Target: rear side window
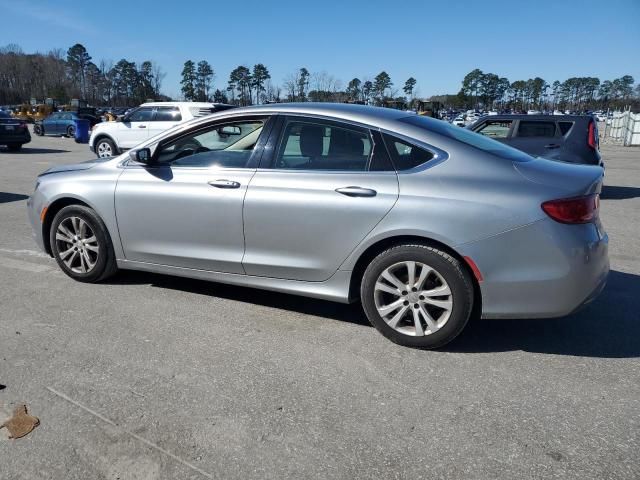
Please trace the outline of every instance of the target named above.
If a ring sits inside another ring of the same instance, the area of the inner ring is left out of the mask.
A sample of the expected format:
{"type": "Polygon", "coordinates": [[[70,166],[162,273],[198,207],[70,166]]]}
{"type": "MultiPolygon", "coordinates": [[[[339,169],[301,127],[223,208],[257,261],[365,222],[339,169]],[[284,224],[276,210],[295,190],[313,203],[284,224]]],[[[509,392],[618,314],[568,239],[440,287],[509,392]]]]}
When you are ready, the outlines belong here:
{"type": "Polygon", "coordinates": [[[535,121],[520,121],[518,128],[518,137],[555,137],[555,122],[535,121]]]}
{"type": "Polygon", "coordinates": [[[182,120],[181,114],[179,108],[175,107],[158,107],[156,111],[154,121],[169,121],[178,122],[182,120]]]}
{"type": "Polygon", "coordinates": [[[275,165],[279,169],[316,170],[363,171],[367,170],[372,149],[372,143],[368,132],[330,124],[311,122],[291,121],[287,123],[275,165]]]}
{"type": "Polygon", "coordinates": [[[434,156],[431,152],[415,146],[388,134],[383,134],[384,140],[391,156],[392,161],[397,171],[408,170],[423,164],[431,160],[434,156]]]}
{"type": "Polygon", "coordinates": [[[476,132],[489,137],[494,138],[507,138],[512,124],[511,120],[504,120],[500,121],[486,121],[479,129],[475,130],[476,132]]]}
{"type": "Polygon", "coordinates": [[[558,122],[559,127],[562,135],[566,135],[572,127],[574,123],[572,122],[560,121],[562,122],[558,122]]]}

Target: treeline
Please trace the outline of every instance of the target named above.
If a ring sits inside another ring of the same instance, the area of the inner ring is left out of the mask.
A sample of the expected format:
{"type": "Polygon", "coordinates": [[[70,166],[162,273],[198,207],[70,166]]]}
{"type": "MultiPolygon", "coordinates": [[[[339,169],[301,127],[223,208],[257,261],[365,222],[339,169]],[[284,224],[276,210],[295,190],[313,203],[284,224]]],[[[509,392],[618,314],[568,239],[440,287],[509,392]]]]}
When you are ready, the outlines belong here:
{"type": "Polygon", "coordinates": [[[32,98],[42,101],[47,98],[53,98],[64,104],[72,98],[86,99],[92,105],[110,105],[133,106],[142,103],[148,99],[159,99],[163,97],[160,91],[165,74],[160,66],[150,61],[145,61],[138,65],[125,59],[121,59],[114,65],[112,61],[101,60],[97,65],[82,44],[76,44],[66,51],[55,49],[45,53],[25,54],[18,45],[9,45],[0,49],[0,104],[17,104],[28,101],[32,98]]]}
{"type": "Polygon", "coordinates": [[[562,82],[558,80],[551,83],[537,76],[533,79],[510,81],[493,73],[485,73],[476,68],[464,77],[460,91],[455,95],[433,96],[432,100],[437,100],[452,108],[507,109],[519,111],[531,109],[542,110],[579,110],[614,109],[629,106],[637,107],[640,103],[640,85],[634,86],[633,76],[626,75],[616,79],[603,81],[595,77],[572,77],[562,82]]]}
{"type": "MultiPolygon", "coordinates": [[[[134,106],[149,100],[169,100],[160,92],[165,74],[160,66],[151,61],[145,61],[139,64],[123,59],[115,63],[104,60],[94,63],[89,53],[83,45],[77,43],[66,51],[55,49],[45,53],[25,54],[17,44],[0,48],[0,104],[18,104],[34,98],[40,101],[50,97],[64,104],[72,98],[83,98],[93,105],[134,106]]],[[[387,71],[382,71],[372,79],[355,77],[344,85],[341,80],[326,72],[312,72],[306,67],[300,67],[285,77],[282,83],[274,82],[267,67],[262,62],[251,67],[239,64],[220,85],[215,87],[216,72],[207,60],[187,60],[182,67],[181,97],[186,100],[230,103],[243,106],[271,102],[354,102],[403,108],[416,108],[419,95],[416,78],[410,77],[396,86],[387,71]]],[[[550,83],[540,77],[512,81],[496,74],[474,69],[463,78],[458,94],[432,96],[428,100],[436,100],[451,108],[476,108],[520,111],[529,109],[546,110],[558,109],[589,110],[626,107],[640,108],[640,85],[634,86],[634,78],[629,75],[603,81],[595,77],[576,77],[550,83]]]]}

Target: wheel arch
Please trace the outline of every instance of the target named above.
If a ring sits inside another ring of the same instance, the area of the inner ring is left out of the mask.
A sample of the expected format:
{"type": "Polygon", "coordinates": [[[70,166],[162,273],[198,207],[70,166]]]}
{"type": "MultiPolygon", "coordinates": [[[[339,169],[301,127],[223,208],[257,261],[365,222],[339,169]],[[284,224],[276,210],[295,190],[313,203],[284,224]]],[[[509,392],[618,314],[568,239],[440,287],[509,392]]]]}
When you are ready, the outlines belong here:
{"type": "Polygon", "coordinates": [[[48,205],[42,224],[42,239],[45,251],[48,255],[53,256],[50,241],[50,231],[53,220],[59,211],[68,206],[73,205],[81,205],[96,211],[96,215],[100,216],[94,207],[85,201],[76,197],[66,196],[57,199],[48,205]]]}
{"type": "Polygon", "coordinates": [[[467,259],[453,248],[442,242],[428,237],[416,235],[403,234],[403,235],[390,236],[379,240],[368,246],[360,255],[356,261],[353,268],[350,280],[349,291],[349,302],[358,301],[360,294],[360,287],[366,268],[375,257],[384,251],[394,246],[415,244],[424,245],[440,249],[458,260],[471,280],[473,285],[473,311],[472,315],[479,317],[482,311],[482,297],[480,285],[480,281],[477,276],[478,274],[474,269],[475,265],[472,266],[467,259]]]}
{"type": "Polygon", "coordinates": [[[97,150],[97,144],[100,140],[104,139],[108,139],[109,140],[113,143],[115,150],[114,154],[118,154],[122,153],[120,148],[119,148],[118,144],[112,136],[106,133],[98,133],[93,141],[92,147],[93,145],[94,150],[97,150]]]}

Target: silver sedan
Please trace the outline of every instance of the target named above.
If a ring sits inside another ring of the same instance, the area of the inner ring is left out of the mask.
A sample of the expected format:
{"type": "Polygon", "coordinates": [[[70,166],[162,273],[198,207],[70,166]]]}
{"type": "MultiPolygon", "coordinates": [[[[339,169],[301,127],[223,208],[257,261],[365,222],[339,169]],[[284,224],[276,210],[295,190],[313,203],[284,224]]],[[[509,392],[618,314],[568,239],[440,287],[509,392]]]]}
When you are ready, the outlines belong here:
{"type": "Polygon", "coordinates": [[[52,168],[40,175],[28,205],[35,240],[72,279],[98,283],[121,269],[143,270],[279,291],[342,302],[361,301],[369,320],[386,338],[409,347],[436,348],[454,339],[473,316],[519,318],[564,316],[595,297],[603,287],[608,273],[608,239],[599,219],[598,204],[603,172],[599,167],[563,164],[531,156],[480,135],[432,119],[395,110],[364,106],[308,103],[272,105],[231,110],[181,124],[116,157],[52,168]]]}

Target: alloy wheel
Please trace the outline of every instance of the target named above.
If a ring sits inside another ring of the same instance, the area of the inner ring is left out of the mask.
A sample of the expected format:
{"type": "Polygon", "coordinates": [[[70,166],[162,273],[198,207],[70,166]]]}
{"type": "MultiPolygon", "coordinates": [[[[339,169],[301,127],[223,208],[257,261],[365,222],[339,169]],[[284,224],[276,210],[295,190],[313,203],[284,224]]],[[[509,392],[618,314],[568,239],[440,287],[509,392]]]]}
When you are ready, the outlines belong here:
{"type": "Polygon", "coordinates": [[[111,157],[113,153],[111,146],[108,142],[100,142],[97,147],[98,155],[101,158],[111,157]]]}
{"type": "Polygon", "coordinates": [[[375,284],[374,291],[374,302],[378,313],[389,326],[400,333],[411,336],[424,336],[433,334],[442,328],[450,318],[453,306],[453,295],[449,286],[441,274],[434,268],[421,262],[411,261],[406,261],[392,264],[380,274],[375,284]]]}
{"type": "Polygon", "coordinates": [[[58,226],[55,236],[58,254],[60,258],[69,269],[74,272],[84,274],[91,272],[95,266],[99,255],[100,249],[96,236],[88,223],[80,217],[72,216],[64,219],[58,226]]]}

